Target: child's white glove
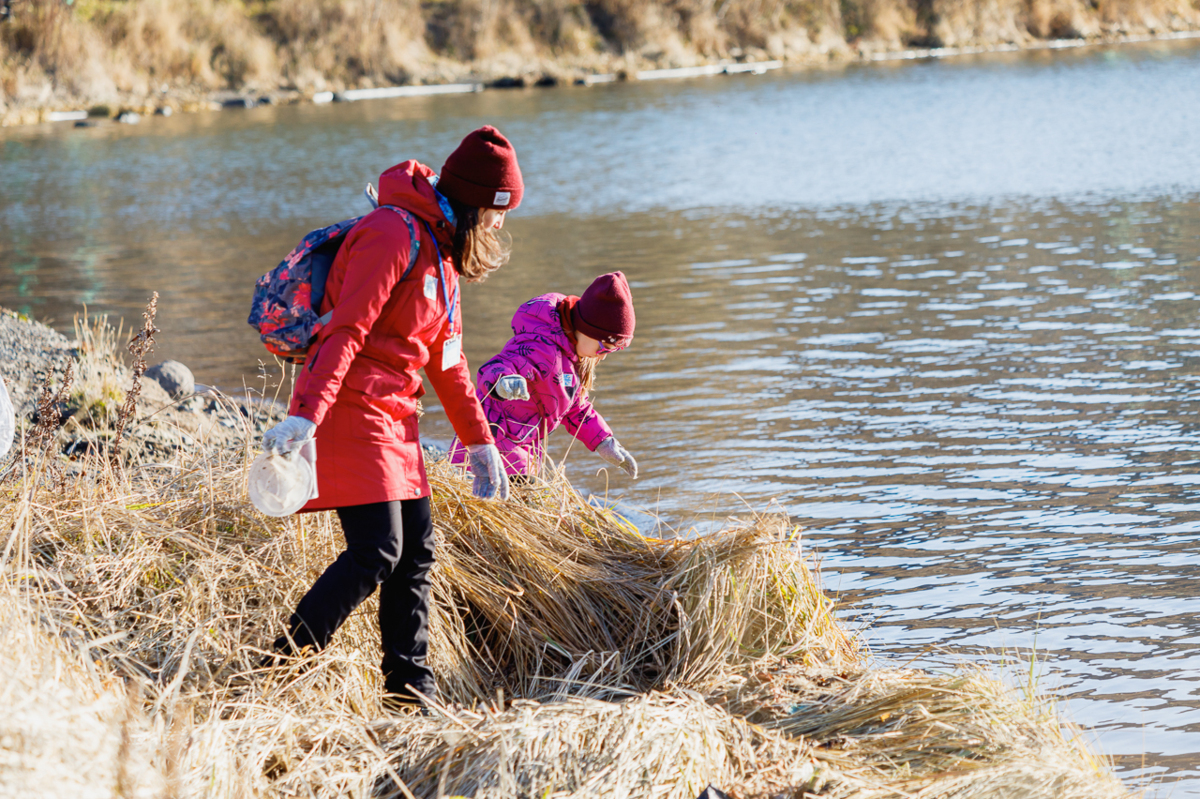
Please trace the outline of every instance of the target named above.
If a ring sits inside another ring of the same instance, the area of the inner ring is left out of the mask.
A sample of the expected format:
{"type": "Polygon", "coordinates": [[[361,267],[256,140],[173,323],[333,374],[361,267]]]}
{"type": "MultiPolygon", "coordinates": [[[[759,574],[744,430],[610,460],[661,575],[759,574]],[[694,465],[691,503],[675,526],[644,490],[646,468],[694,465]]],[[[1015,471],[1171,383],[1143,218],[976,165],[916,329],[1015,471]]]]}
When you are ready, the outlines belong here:
{"type": "Polygon", "coordinates": [[[509,483],[503,460],[497,447],[493,444],[467,445],[469,466],[474,476],[472,495],[484,499],[498,498],[503,501],[509,498],[509,483]]]}
{"type": "Polygon", "coordinates": [[[638,471],[637,462],[629,452],[622,447],[614,437],[610,436],[600,443],[595,451],[605,461],[622,469],[631,478],[636,479],[638,471]]]}
{"type": "Polygon", "coordinates": [[[496,382],[493,390],[500,397],[507,400],[529,400],[530,396],[525,378],[520,375],[507,375],[499,378],[496,382]]]}
{"type": "Polygon", "coordinates": [[[306,418],[298,416],[290,416],[263,434],[263,449],[267,452],[286,454],[299,449],[308,440],[314,437],[316,428],[315,424],[306,418]]]}

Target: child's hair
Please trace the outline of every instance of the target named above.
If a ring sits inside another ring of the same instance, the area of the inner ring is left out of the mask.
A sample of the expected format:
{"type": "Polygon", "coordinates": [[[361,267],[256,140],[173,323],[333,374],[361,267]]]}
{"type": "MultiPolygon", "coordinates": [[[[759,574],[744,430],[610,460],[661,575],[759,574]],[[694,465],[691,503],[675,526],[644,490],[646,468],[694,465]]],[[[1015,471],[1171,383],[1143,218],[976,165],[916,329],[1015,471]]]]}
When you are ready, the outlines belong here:
{"type": "Polygon", "coordinates": [[[577,371],[581,390],[586,394],[590,395],[593,389],[595,381],[595,373],[597,365],[600,361],[600,357],[582,357],[578,359],[578,366],[577,371]]]}
{"type": "Polygon", "coordinates": [[[482,214],[480,208],[465,205],[452,198],[448,198],[456,219],[456,225],[452,248],[452,257],[457,273],[469,282],[481,282],[491,273],[505,265],[510,257],[511,243],[507,233],[482,226],[482,214]]]}

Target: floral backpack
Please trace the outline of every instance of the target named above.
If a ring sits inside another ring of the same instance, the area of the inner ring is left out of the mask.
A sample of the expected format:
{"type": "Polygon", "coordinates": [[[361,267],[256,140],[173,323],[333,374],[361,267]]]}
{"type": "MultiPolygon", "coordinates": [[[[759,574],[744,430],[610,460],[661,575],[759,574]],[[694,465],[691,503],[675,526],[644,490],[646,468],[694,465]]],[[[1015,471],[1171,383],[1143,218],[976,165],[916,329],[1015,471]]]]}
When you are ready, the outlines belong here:
{"type": "MultiPolygon", "coordinates": [[[[305,361],[310,346],[320,331],[330,320],[333,311],[321,316],[319,312],[330,268],[347,234],[363,217],[357,217],[314,230],[307,234],[280,264],[257,280],[248,323],[257,330],[263,343],[270,352],[288,362],[301,363],[305,361]]],[[[376,206],[389,209],[402,217],[409,228],[411,243],[409,264],[401,279],[407,275],[416,261],[419,250],[419,236],[413,216],[409,211],[393,206],[376,206]]],[[[366,195],[375,203],[371,186],[366,195]]]]}

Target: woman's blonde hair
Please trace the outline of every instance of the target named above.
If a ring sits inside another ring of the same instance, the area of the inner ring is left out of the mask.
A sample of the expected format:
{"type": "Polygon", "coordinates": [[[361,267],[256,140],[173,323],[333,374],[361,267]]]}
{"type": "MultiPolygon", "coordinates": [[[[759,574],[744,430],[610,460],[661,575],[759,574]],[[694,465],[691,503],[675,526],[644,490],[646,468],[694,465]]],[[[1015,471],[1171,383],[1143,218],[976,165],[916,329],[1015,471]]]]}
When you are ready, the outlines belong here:
{"type": "Polygon", "coordinates": [[[464,205],[449,197],[456,220],[455,233],[452,248],[452,259],[459,275],[469,282],[481,282],[491,273],[499,269],[508,262],[511,252],[511,240],[508,234],[482,225],[483,209],[464,205]]]}

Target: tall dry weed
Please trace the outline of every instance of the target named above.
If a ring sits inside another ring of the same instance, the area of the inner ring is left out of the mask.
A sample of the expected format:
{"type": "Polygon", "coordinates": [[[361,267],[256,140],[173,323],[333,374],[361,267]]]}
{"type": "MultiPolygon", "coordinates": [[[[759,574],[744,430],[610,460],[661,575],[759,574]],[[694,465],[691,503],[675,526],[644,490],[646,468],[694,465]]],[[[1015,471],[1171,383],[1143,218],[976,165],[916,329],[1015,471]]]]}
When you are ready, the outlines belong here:
{"type": "Polygon", "coordinates": [[[155,325],[157,310],[158,293],[154,291],[143,314],[143,326],[128,342],[127,349],[132,358],[132,381],[116,419],[114,427],[115,432],[110,454],[110,459],[114,466],[119,466],[121,462],[121,446],[126,427],[136,413],[138,401],[142,386],[142,379],[147,367],[146,357],[153,348],[155,341],[154,336],[161,331],[155,325]]]}

